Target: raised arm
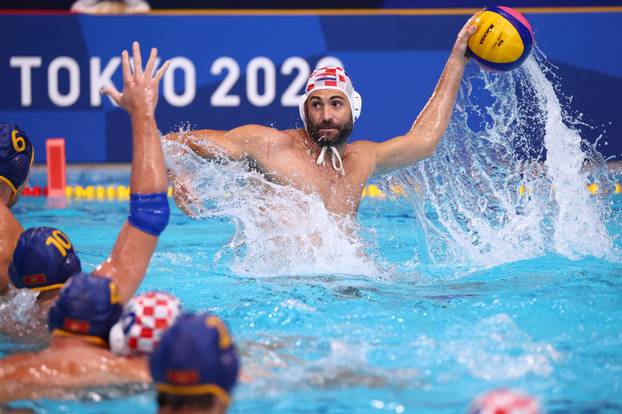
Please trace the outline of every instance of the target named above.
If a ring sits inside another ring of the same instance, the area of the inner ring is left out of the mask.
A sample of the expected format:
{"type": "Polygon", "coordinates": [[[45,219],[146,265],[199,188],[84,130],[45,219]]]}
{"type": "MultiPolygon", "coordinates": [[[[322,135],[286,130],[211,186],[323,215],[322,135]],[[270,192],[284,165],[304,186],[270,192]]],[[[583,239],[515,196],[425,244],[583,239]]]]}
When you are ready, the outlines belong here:
{"type": "Polygon", "coordinates": [[[459,33],[451,53],[435,89],[432,95],[410,129],[406,134],[375,145],[376,153],[376,165],[375,172],[381,174],[390,172],[413,164],[432,155],[445,132],[453,112],[457,93],[461,83],[465,66],[468,60],[466,54],[468,38],[475,32],[476,27],[473,23],[474,15],[465,25],[459,33]]]}
{"type": "Polygon", "coordinates": [[[23,230],[22,226],[16,219],[7,206],[11,197],[11,189],[4,183],[0,181],[0,295],[7,289],[9,282],[8,268],[12,258],[13,250],[18,239],[23,230]]]}
{"type": "Polygon", "coordinates": [[[155,109],[157,104],[159,83],[169,65],[169,60],[154,74],[157,49],[152,49],[145,70],[143,70],[140,48],[138,42],[133,42],[134,74],[130,68],[128,52],[123,50],[122,57],[124,88],[122,94],[114,88],[105,88],[101,93],[109,96],[130,115],[132,127],[132,154],[130,215],[120,232],[110,256],[92,273],[115,278],[120,288],[121,302],[126,303],[134,294],[143,279],[160,234],[168,222],[169,212],[166,192],[168,185],[165,162],[155,118],[155,109]]]}

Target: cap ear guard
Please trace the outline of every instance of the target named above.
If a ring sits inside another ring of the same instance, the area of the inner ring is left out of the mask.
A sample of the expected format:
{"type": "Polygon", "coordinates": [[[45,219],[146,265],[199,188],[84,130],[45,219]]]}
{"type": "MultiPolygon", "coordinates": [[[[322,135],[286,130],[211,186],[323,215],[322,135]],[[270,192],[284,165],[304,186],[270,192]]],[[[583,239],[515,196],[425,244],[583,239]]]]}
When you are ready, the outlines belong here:
{"type": "Polygon", "coordinates": [[[362,111],[362,98],[360,94],[356,91],[353,91],[352,104],[351,102],[352,110],[353,122],[356,122],[360,116],[360,115],[362,111]]]}

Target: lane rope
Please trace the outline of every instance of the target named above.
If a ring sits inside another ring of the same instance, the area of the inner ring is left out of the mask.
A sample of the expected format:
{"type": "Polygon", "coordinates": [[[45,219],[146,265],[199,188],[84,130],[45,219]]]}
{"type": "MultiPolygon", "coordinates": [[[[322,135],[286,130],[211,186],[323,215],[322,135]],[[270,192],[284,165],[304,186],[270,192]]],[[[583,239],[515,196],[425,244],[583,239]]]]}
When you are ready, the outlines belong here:
{"type": "MultiPolygon", "coordinates": [[[[122,201],[129,200],[130,192],[129,186],[121,185],[109,185],[105,186],[99,185],[68,185],[65,189],[65,198],[72,199],[102,201],[117,200],[122,201]]],[[[363,198],[374,198],[383,199],[389,196],[405,196],[406,192],[400,185],[390,185],[388,194],[375,184],[371,184],[364,187],[362,194],[363,198]]],[[[622,183],[616,183],[612,186],[602,186],[597,183],[591,183],[586,186],[586,190],[593,195],[605,195],[614,194],[618,195],[622,194],[622,183]]],[[[22,196],[27,197],[48,197],[48,187],[35,186],[33,187],[26,187],[23,191],[22,196]]],[[[533,193],[533,189],[524,185],[520,185],[517,191],[522,196],[528,195],[533,193]]],[[[168,187],[168,196],[172,198],[172,188],[168,187]]],[[[414,191],[421,192],[420,188],[416,187],[414,191]]]]}

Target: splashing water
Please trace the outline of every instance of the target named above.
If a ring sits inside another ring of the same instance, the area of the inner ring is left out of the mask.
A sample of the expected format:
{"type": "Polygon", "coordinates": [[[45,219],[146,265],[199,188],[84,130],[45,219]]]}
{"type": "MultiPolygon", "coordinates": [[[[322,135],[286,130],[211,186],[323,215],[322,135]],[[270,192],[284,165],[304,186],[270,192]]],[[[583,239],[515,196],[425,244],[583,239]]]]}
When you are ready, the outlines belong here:
{"type": "MultiPolygon", "coordinates": [[[[4,296],[0,302],[0,331],[8,338],[23,346],[19,348],[27,350],[29,345],[36,344],[47,343],[49,339],[48,331],[46,321],[47,307],[37,305],[37,292],[26,289],[14,289],[4,296]]],[[[4,349],[0,346],[0,351],[4,349]]]]}
{"type": "MultiPolygon", "coordinates": [[[[186,151],[178,144],[167,141],[164,145],[169,169],[174,172],[177,181],[195,196],[189,214],[196,218],[227,217],[231,219],[236,228],[235,234],[226,247],[218,253],[216,258],[229,251],[234,253],[232,268],[236,273],[259,276],[311,274],[341,274],[378,275],[379,271],[373,259],[365,256],[366,247],[358,235],[359,227],[354,219],[336,216],[326,210],[322,201],[317,195],[305,193],[292,187],[279,185],[266,180],[261,173],[254,171],[245,162],[227,162],[224,154],[214,161],[207,161],[190,152],[186,151]]],[[[191,140],[191,133],[185,132],[191,140]]],[[[219,151],[212,147],[213,152],[219,151]]]]}
{"type": "MultiPolygon", "coordinates": [[[[434,156],[389,178],[381,185],[401,184],[412,198],[415,212],[425,232],[425,251],[416,252],[420,261],[471,269],[492,267],[504,263],[531,258],[554,252],[573,259],[591,256],[617,261],[621,257],[604,225],[611,214],[609,200],[591,196],[584,187],[590,178],[607,179],[606,163],[593,146],[583,142],[576,128],[582,121],[565,113],[556,94],[560,89],[545,76],[555,77],[544,55],[536,50],[520,69],[509,73],[495,74],[469,66],[450,126],[434,156]],[[525,191],[521,196],[518,190],[522,185],[525,191]],[[592,170],[583,169],[587,162],[592,170]]],[[[236,228],[236,234],[223,252],[234,252],[233,270],[242,274],[268,275],[321,273],[379,274],[378,264],[361,254],[366,247],[357,234],[361,229],[354,220],[335,216],[326,210],[320,198],[293,188],[268,182],[245,163],[224,161],[224,156],[209,162],[168,141],[165,145],[169,166],[195,197],[192,217],[230,217],[236,228]]],[[[190,140],[192,132],[181,131],[190,140]]]]}
{"type": "Polygon", "coordinates": [[[501,380],[511,378],[518,378],[530,373],[542,376],[549,376],[554,368],[554,363],[562,359],[563,355],[550,344],[536,342],[527,334],[519,329],[508,314],[498,314],[479,321],[475,327],[456,326],[449,329],[449,339],[440,345],[449,357],[454,359],[460,364],[467,368],[474,377],[483,378],[489,380],[501,380]],[[505,367],[501,371],[498,367],[505,367]]]}
{"type": "Polygon", "coordinates": [[[607,177],[606,163],[592,145],[585,154],[581,147],[586,146],[574,126],[581,123],[564,112],[556,93],[556,88],[545,75],[552,72],[542,52],[536,51],[519,70],[501,74],[479,71],[472,75],[465,75],[466,88],[461,91],[451,123],[435,155],[430,159],[402,171],[391,179],[407,188],[412,198],[414,208],[426,234],[427,250],[423,256],[433,263],[453,264],[469,268],[492,267],[503,263],[536,257],[552,252],[577,260],[588,255],[618,261],[621,253],[614,251],[614,242],[604,226],[611,213],[610,200],[591,196],[585,189],[590,177],[607,177]],[[518,192],[521,184],[526,192],[522,195],[518,192]],[[581,169],[588,163],[593,170],[581,169]]]}

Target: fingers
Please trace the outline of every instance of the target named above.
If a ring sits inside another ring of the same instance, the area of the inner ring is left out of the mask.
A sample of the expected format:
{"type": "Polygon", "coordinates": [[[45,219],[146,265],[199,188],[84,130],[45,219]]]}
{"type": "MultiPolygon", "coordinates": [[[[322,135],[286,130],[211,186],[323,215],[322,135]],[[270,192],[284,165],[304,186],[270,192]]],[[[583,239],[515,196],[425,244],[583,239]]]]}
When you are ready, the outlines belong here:
{"type": "Polygon", "coordinates": [[[469,19],[460,31],[457,38],[457,43],[466,43],[472,34],[473,34],[477,31],[479,22],[477,18],[480,13],[478,12],[469,19]]]}
{"type": "Polygon", "coordinates": [[[100,94],[103,95],[108,96],[118,105],[120,105],[120,100],[121,102],[122,95],[116,88],[112,87],[105,87],[100,90],[100,94]]]}
{"type": "Polygon", "coordinates": [[[459,37],[461,41],[468,41],[469,37],[478,30],[478,26],[474,25],[470,25],[470,26],[465,27],[461,33],[460,33],[459,37]]]}
{"type": "Polygon", "coordinates": [[[169,67],[171,63],[170,59],[169,61],[168,59],[164,64],[156,73],[154,77],[154,80],[158,83],[165,73],[169,67]]]}
{"type": "Polygon", "coordinates": [[[122,66],[123,78],[124,84],[128,84],[130,83],[132,79],[132,75],[129,61],[129,57],[128,53],[125,49],[122,53],[122,66]]]}
{"type": "Polygon", "coordinates": [[[479,10],[481,11],[478,11],[471,16],[467,22],[467,26],[470,24],[475,24],[477,19],[479,18],[479,15],[483,13],[483,10],[479,10]]]}
{"type": "Polygon", "coordinates": [[[134,71],[135,75],[141,76],[143,75],[142,64],[142,59],[141,55],[140,46],[138,42],[134,41],[132,45],[133,51],[134,71]]]}
{"type": "MultiPolygon", "coordinates": [[[[150,79],[154,71],[158,58],[157,54],[158,52],[156,48],[151,49],[149,58],[144,73],[142,67],[142,60],[140,46],[138,42],[134,41],[132,45],[134,73],[132,74],[128,52],[124,50],[122,53],[122,62],[123,80],[125,85],[129,85],[136,81],[140,81],[143,77],[145,72],[149,75],[147,79],[150,79]]],[[[159,82],[170,65],[170,59],[153,75],[153,81],[159,82]]],[[[116,101],[111,92],[109,96],[116,101]]]]}
{"type": "Polygon", "coordinates": [[[464,35],[468,37],[476,31],[478,27],[479,22],[478,17],[480,13],[481,15],[481,11],[479,11],[469,18],[468,20],[460,31],[458,36],[464,35]]]}
{"type": "Polygon", "coordinates": [[[157,50],[156,48],[152,48],[150,54],[145,70],[146,75],[147,74],[148,78],[152,76],[153,75],[153,71],[157,57],[157,50]]]}

